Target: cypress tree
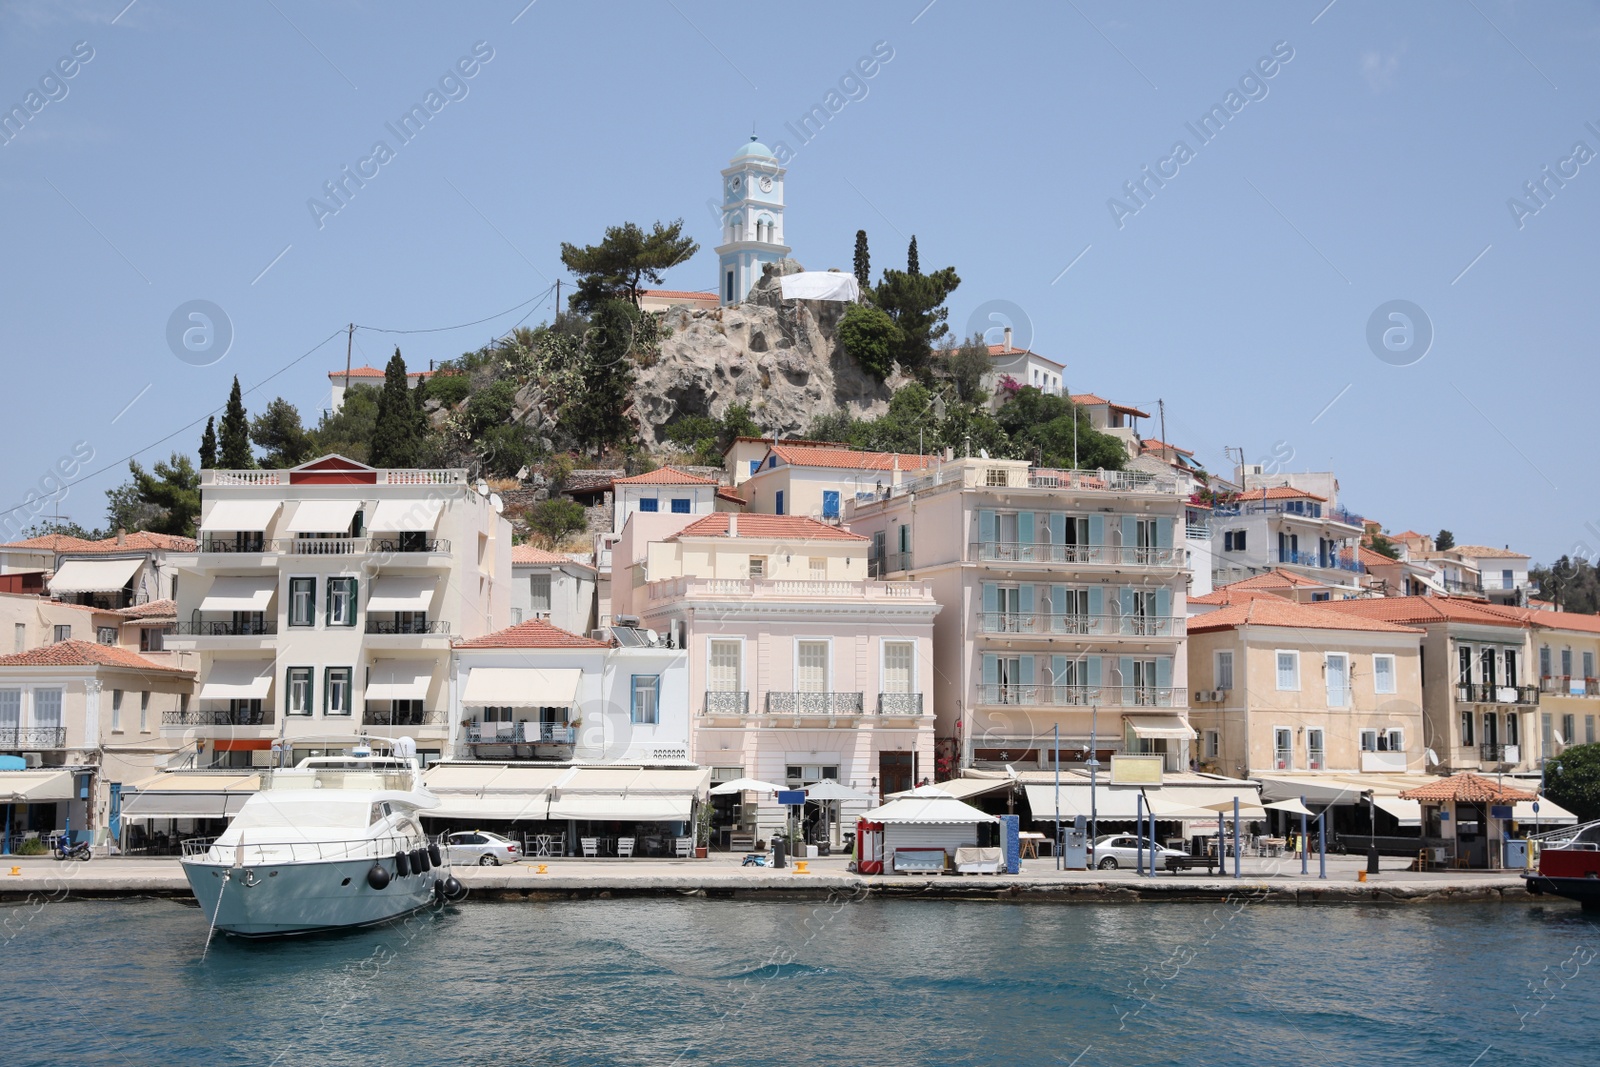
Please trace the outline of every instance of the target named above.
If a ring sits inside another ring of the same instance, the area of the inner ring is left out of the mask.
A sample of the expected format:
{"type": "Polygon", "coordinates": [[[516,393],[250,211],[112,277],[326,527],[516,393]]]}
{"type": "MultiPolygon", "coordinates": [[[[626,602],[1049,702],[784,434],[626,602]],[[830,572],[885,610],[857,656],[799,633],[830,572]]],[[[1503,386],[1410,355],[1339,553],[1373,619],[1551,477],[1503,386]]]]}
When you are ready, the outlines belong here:
{"type": "Polygon", "coordinates": [[[201,469],[211,469],[216,467],[218,445],[217,440],[214,417],[210,417],[207,421],[200,446],[199,455],[201,469]]]}
{"type": "Polygon", "coordinates": [[[385,369],[385,379],[378,401],[378,408],[370,444],[369,463],[378,468],[409,468],[417,465],[422,443],[418,424],[419,410],[409,391],[406,366],[400,351],[397,347],[385,369]]]}
{"type": "Polygon", "coordinates": [[[854,260],[853,269],[860,289],[864,295],[870,289],[870,260],[867,235],[865,229],[857,231],[855,242],[854,260]]]}
{"type": "Polygon", "coordinates": [[[252,469],[256,467],[249,436],[249,423],[242,400],[242,391],[235,375],[220,428],[220,454],[217,459],[222,469],[252,469]]]}
{"type": "Polygon", "coordinates": [[[914,276],[920,274],[920,267],[916,236],[914,234],[910,240],[908,251],[907,269],[907,273],[914,276]]]}

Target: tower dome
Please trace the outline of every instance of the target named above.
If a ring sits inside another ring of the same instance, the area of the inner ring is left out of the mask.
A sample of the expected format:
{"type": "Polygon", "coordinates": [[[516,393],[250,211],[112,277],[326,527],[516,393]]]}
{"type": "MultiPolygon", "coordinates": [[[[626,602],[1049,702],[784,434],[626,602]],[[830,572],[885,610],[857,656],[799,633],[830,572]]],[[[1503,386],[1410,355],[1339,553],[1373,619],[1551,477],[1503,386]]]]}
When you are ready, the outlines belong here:
{"type": "Polygon", "coordinates": [[[752,134],[748,143],[742,146],[731,158],[730,162],[737,163],[747,159],[759,158],[766,159],[776,159],[773,153],[762,143],[757,140],[756,135],[752,134]]]}

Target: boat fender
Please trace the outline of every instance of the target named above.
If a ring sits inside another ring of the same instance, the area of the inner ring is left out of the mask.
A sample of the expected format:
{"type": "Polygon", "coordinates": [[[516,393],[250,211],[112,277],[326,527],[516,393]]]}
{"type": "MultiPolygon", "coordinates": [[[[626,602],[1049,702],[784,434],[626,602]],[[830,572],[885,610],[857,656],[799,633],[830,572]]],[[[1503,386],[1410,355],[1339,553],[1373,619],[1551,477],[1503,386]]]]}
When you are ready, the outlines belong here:
{"type": "Polygon", "coordinates": [[[454,902],[459,901],[465,897],[466,890],[463,884],[452,875],[443,880],[443,890],[445,899],[454,902]]]}
{"type": "Polygon", "coordinates": [[[387,887],[391,877],[387,869],[380,863],[374,863],[367,873],[366,878],[368,884],[372,889],[381,891],[387,887]]]}
{"type": "Polygon", "coordinates": [[[419,875],[427,872],[429,868],[427,855],[425,849],[419,848],[412,851],[412,864],[414,869],[419,875]]]}
{"type": "Polygon", "coordinates": [[[442,856],[440,848],[437,843],[429,843],[427,850],[432,867],[442,867],[442,856]]]}
{"type": "Polygon", "coordinates": [[[408,877],[411,873],[411,866],[408,853],[404,851],[396,852],[395,859],[396,874],[400,877],[408,877]]]}

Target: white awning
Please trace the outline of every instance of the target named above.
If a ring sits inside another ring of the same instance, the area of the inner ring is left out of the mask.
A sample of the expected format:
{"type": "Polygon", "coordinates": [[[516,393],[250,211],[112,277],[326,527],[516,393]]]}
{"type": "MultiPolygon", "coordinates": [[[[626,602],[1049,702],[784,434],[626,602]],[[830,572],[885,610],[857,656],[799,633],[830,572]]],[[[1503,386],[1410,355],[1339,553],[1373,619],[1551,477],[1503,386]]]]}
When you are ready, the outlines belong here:
{"type": "Polygon", "coordinates": [[[1182,715],[1173,715],[1127,715],[1123,717],[1136,736],[1142,739],[1194,740],[1197,735],[1182,715]]]}
{"type": "Polygon", "coordinates": [[[276,577],[269,575],[245,577],[219,577],[213,580],[210,589],[200,603],[199,611],[236,611],[265,612],[276,589],[276,577]]]}
{"type": "Polygon", "coordinates": [[[85,560],[71,559],[62,562],[49,583],[51,594],[109,592],[123,589],[144,562],[142,558],[128,559],[85,560]]]}
{"type": "Polygon", "coordinates": [[[350,529],[355,513],[361,508],[361,500],[306,500],[299,502],[287,526],[287,533],[345,533],[350,529]]]}
{"type": "Polygon", "coordinates": [[[404,500],[383,500],[379,502],[367,526],[369,530],[379,533],[402,532],[430,532],[434,530],[443,507],[443,500],[425,498],[404,500]]]}
{"type": "Polygon", "coordinates": [[[1292,814],[1297,814],[1315,817],[1314,813],[1296,798],[1263,805],[1266,809],[1282,811],[1292,814]]]}
{"type": "Polygon", "coordinates": [[[1396,818],[1401,827],[1421,827],[1421,802],[1417,800],[1407,800],[1396,797],[1374,796],[1373,803],[1378,809],[1383,810],[1396,818]]]}
{"type": "Polygon", "coordinates": [[[868,821],[899,825],[960,825],[998,822],[998,818],[950,796],[931,796],[911,797],[907,796],[867,811],[860,817],[868,821]]]}
{"type": "Polygon", "coordinates": [[[74,792],[74,774],[69,771],[18,770],[14,771],[0,771],[0,803],[45,803],[72,799],[74,792]]]}
{"type": "Polygon", "coordinates": [[[380,661],[372,666],[364,698],[369,701],[400,700],[421,700],[426,698],[435,668],[433,661],[380,661]]]}
{"type": "Polygon", "coordinates": [[[425,817],[476,820],[510,820],[545,821],[548,817],[548,794],[543,792],[527,793],[512,793],[507,792],[482,795],[462,794],[441,794],[439,806],[418,813],[425,817]]]}
{"type": "Polygon", "coordinates": [[[210,672],[197,695],[199,699],[263,699],[268,696],[274,676],[274,660],[250,660],[246,661],[213,661],[210,672]]]}
{"type": "Polygon", "coordinates": [[[437,583],[436,577],[407,577],[390,576],[376,578],[367,605],[367,611],[428,611],[437,583]]]}
{"type": "Polygon", "coordinates": [[[183,791],[177,792],[142,791],[124,794],[120,816],[124,820],[176,818],[225,818],[237,814],[253,793],[247,792],[215,792],[183,791]]]}
{"type": "Polygon", "coordinates": [[[472,667],[461,699],[464,706],[475,707],[557,707],[571,705],[575,700],[582,672],[578,669],[472,667]]]}
{"type": "Polygon", "coordinates": [[[218,500],[207,509],[199,527],[200,531],[265,532],[283,503],[278,500],[218,500]]]}
{"type": "Polygon", "coordinates": [[[688,822],[695,800],[705,793],[710,776],[709,768],[675,769],[604,768],[574,768],[570,776],[552,788],[548,817],[553,820],[564,819],[630,822],[688,822]]]}
{"type": "Polygon", "coordinates": [[[542,821],[546,819],[551,787],[573,773],[569,767],[522,766],[501,764],[436,764],[425,771],[424,780],[432,792],[440,798],[440,806],[421,812],[424,817],[435,818],[542,821]]]}
{"type": "MultiPolygon", "coordinates": [[[[1080,814],[1106,821],[1133,821],[1138,817],[1140,789],[1099,785],[1091,812],[1091,790],[1087,784],[1063,782],[1060,788],[1060,811],[1062,819],[1070,819],[1080,814]]],[[[1221,802],[1217,790],[1209,787],[1172,786],[1144,791],[1148,805],[1146,812],[1153,809],[1158,820],[1209,821],[1215,823],[1218,811],[1208,805],[1221,802]]],[[[1029,782],[1024,787],[1034,820],[1049,820],[1055,817],[1055,785],[1029,782]]],[[[1265,818],[1265,812],[1250,797],[1252,792],[1241,791],[1239,795],[1241,820],[1257,820],[1265,818]]],[[[1225,818],[1232,818],[1231,791],[1225,818]]]]}
{"type": "Polygon", "coordinates": [[[1513,819],[1520,824],[1572,825],[1579,821],[1576,815],[1544,796],[1540,796],[1537,802],[1539,809],[1535,814],[1532,801],[1518,801],[1513,806],[1513,819]]]}

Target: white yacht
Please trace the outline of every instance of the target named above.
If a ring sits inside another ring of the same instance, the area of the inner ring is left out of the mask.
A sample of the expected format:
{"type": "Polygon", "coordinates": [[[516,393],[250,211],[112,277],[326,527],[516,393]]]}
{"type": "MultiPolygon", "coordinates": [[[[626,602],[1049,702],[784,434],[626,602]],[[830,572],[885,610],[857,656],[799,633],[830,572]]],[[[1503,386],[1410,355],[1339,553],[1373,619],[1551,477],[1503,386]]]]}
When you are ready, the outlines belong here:
{"type": "Polygon", "coordinates": [[[393,919],[428,905],[437,896],[455,899],[462,887],[442,869],[439,848],[429,845],[416,813],[440,803],[423,785],[412,740],[398,737],[390,755],[375,755],[364,746],[347,755],[304,758],[296,767],[263,771],[260,791],[245,803],[223,834],[215,839],[185,842],[183,869],[204,914],[217,930],[248,937],[282,936],[370,925],[393,919]]]}

